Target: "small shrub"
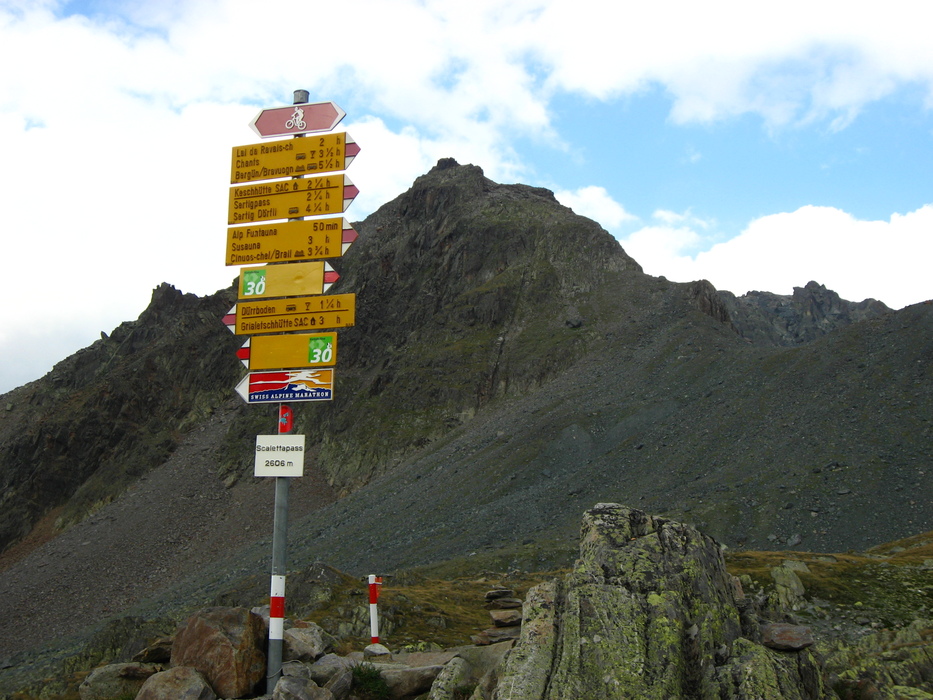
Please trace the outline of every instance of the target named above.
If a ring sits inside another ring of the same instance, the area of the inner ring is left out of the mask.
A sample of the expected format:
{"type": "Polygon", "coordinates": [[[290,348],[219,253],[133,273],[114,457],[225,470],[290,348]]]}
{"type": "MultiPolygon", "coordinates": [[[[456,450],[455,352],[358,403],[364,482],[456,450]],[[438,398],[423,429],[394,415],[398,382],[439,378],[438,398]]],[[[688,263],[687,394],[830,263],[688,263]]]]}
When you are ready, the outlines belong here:
{"type": "Polygon", "coordinates": [[[472,696],[475,690],[476,686],[475,684],[462,684],[464,685],[459,685],[454,688],[452,693],[451,700],[469,700],[472,696]]]}
{"type": "Polygon", "coordinates": [[[391,694],[388,685],[378,669],[371,664],[357,664],[352,669],[353,683],[352,687],[356,695],[362,700],[388,700],[391,694]]]}

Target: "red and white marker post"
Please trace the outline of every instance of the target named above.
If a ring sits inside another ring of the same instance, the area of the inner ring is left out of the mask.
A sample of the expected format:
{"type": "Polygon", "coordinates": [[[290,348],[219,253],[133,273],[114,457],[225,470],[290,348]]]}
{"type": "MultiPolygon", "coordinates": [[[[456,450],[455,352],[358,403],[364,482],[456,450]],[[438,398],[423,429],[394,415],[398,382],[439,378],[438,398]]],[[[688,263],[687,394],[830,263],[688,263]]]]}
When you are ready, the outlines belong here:
{"type": "Polygon", "coordinates": [[[380,642],[378,626],[378,606],[379,588],[382,584],[383,578],[379,576],[368,575],[369,590],[371,643],[376,645],[380,642]]]}
{"type": "MultiPolygon", "coordinates": [[[[288,510],[289,477],[276,477],[273,534],[273,548],[270,593],[270,612],[267,663],[267,686],[273,690],[281,675],[284,634],[286,567],[286,549],[288,510]]],[[[294,426],[294,417],[291,407],[286,404],[279,404],[278,435],[290,434],[294,426]]]]}

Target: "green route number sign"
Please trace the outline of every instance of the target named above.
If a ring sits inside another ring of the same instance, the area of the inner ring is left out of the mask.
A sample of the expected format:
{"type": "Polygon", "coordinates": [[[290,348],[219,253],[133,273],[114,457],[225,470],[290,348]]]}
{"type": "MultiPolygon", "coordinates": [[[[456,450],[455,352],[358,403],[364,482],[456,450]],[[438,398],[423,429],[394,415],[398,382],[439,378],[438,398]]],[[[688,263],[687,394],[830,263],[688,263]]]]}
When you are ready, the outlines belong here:
{"type": "Polygon", "coordinates": [[[310,336],[308,343],[308,361],[309,365],[328,365],[333,363],[335,335],[310,336]]]}
{"type": "Polygon", "coordinates": [[[243,297],[254,296],[260,296],[264,295],[266,287],[266,269],[260,269],[258,270],[245,270],[242,272],[243,276],[243,297]]]}

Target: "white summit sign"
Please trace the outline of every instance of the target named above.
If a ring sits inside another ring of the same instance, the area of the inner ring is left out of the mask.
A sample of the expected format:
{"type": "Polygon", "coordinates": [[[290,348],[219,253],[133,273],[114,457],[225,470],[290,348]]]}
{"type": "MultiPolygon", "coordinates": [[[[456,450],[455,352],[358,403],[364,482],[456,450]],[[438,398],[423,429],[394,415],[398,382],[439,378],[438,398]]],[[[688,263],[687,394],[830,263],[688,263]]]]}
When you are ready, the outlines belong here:
{"type": "Polygon", "coordinates": [[[305,435],[256,435],[256,441],[254,471],[254,477],[299,477],[303,476],[305,441],[305,435]]]}

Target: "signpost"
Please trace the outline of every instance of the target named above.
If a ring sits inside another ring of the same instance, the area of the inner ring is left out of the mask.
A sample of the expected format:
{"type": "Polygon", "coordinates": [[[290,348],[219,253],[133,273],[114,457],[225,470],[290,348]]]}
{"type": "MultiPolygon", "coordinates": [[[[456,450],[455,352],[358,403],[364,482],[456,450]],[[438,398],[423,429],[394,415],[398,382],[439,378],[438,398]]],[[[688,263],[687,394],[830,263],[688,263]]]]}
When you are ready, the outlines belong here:
{"type": "Polygon", "coordinates": [[[231,184],[308,175],[346,170],[361,150],[349,134],[341,132],[305,138],[237,146],[232,149],[231,168],[231,184]]]}
{"type": "Polygon", "coordinates": [[[253,222],[269,220],[333,214],[345,212],[359,192],[346,175],[333,175],[236,186],[230,188],[228,212],[228,224],[253,222]]]}
{"type": "Polygon", "coordinates": [[[355,293],[335,295],[298,297],[249,302],[240,302],[230,310],[222,321],[237,335],[256,334],[349,327],[355,325],[355,293]]]}
{"type": "MultiPolygon", "coordinates": [[[[294,415],[285,402],[332,400],[337,343],[337,332],[297,334],[293,331],[342,328],[355,325],[355,294],[324,295],[340,276],[323,258],[342,256],[358,236],[342,217],[320,218],[344,212],[359,192],[343,173],[361,150],[346,132],[233,147],[227,224],[242,224],[228,229],[225,265],[289,263],[243,268],[238,285],[239,301],[222,319],[235,334],[254,334],[236,354],[251,371],[235,388],[247,403],[279,403],[279,436],[257,436],[254,475],[276,477],[266,689],[271,694],[281,676],[284,631],[288,479],[303,475],[304,436],[291,436],[294,415]],[[257,222],[284,220],[269,225],[257,222]]],[[[293,106],[262,110],[249,126],[262,137],[330,132],[346,115],[334,102],[308,103],[308,91],[295,90],[293,106]]]]}
{"type": "Polygon", "coordinates": [[[237,356],[249,370],[265,370],[287,368],[306,368],[332,366],[336,363],[337,353],[337,333],[329,333],[272,335],[266,335],[249,338],[237,352],[237,356]]]}
{"type": "Polygon", "coordinates": [[[274,372],[252,372],[242,379],[236,388],[237,393],[249,404],[306,401],[332,401],[334,372],[331,367],[313,370],[285,370],[274,372]]]}
{"type": "Polygon", "coordinates": [[[226,254],[226,265],[256,264],[265,262],[309,260],[342,256],[357,239],[358,235],[344,217],[309,220],[299,220],[228,228],[226,254]]]}
{"type": "Polygon", "coordinates": [[[344,117],[346,113],[333,102],[323,102],[319,103],[299,103],[286,107],[264,109],[250,122],[250,126],[260,137],[268,137],[284,135],[291,135],[332,130],[344,117]]]}
{"type": "Polygon", "coordinates": [[[254,299],[270,297],[294,296],[302,294],[324,294],[339,279],[339,275],[326,261],[312,261],[286,265],[272,265],[259,267],[243,268],[240,273],[238,299],[254,299]]]}

